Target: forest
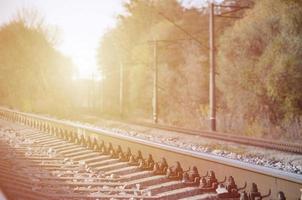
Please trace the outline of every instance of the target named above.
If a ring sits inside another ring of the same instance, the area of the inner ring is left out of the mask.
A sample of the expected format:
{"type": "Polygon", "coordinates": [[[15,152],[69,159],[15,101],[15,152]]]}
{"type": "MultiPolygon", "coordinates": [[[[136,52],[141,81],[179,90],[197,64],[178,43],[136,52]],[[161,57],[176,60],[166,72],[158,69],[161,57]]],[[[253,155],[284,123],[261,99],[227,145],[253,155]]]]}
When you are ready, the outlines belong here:
{"type": "MultiPolygon", "coordinates": [[[[106,32],[100,39],[97,55],[99,69],[103,76],[101,91],[103,108],[96,106],[93,113],[100,117],[105,116],[146,121],[152,121],[152,92],[155,56],[154,52],[156,48],[156,61],[158,72],[158,123],[192,129],[209,130],[209,2],[205,1],[204,5],[199,8],[183,6],[181,1],[173,0],[131,0],[124,3],[125,13],[119,15],[117,25],[106,32]],[[120,108],[120,79],[123,73],[123,112],[121,117],[120,108]]],[[[220,4],[235,7],[245,7],[227,18],[219,17],[219,13],[232,11],[227,7],[215,7],[215,52],[216,58],[217,130],[222,132],[278,139],[295,140],[302,137],[302,0],[225,0],[220,4]]],[[[0,104],[24,111],[49,114],[70,116],[76,113],[77,107],[73,97],[77,89],[72,82],[72,61],[55,49],[55,37],[43,21],[29,15],[18,15],[8,23],[0,27],[0,104]]],[[[97,95],[96,101],[101,101],[97,95]]]]}
{"type": "MultiPolygon", "coordinates": [[[[154,52],[155,42],[157,46],[158,84],[158,116],[160,123],[195,129],[209,129],[209,70],[208,29],[209,19],[207,3],[203,8],[183,8],[180,3],[174,0],[157,1],[139,0],[134,0],[126,4],[127,14],[119,16],[119,24],[113,29],[108,31],[101,40],[98,52],[100,67],[106,78],[104,89],[105,95],[109,101],[104,101],[106,112],[114,114],[119,113],[119,71],[123,65],[125,81],[125,117],[152,119],[152,96],[154,52]]],[[[301,34],[302,26],[302,12],[301,1],[272,0],[250,1],[239,0],[237,1],[224,1],[223,5],[250,7],[233,14],[236,18],[227,18],[215,17],[215,30],[217,65],[217,120],[219,131],[248,135],[299,138],[301,134],[302,88],[302,67],[301,62],[302,38],[301,34]]],[[[215,11],[217,15],[221,12],[229,11],[218,7],[215,11]]]]}
{"type": "Polygon", "coordinates": [[[36,10],[22,10],[8,23],[1,26],[0,33],[0,104],[28,112],[35,112],[53,114],[57,114],[56,110],[71,110],[68,105],[71,97],[68,93],[71,84],[72,64],[69,58],[64,56],[54,48],[56,41],[56,36],[52,30],[45,26],[44,19],[38,16],[36,10]]]}

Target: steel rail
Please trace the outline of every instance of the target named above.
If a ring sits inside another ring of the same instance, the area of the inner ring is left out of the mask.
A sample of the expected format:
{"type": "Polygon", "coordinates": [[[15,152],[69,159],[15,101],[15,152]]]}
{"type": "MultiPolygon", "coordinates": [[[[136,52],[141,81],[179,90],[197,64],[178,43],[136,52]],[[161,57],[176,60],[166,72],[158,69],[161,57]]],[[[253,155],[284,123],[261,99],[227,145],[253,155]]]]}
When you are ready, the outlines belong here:
{"type": "Polygon", "coordinates": [[[271,140],[259,138],[244,136],[235,135],[234,133],[229,133],[229,134],[216,131],[209,131],[195,130],[178,127],[171,126],[160,124],[155,124],[151,123],[128,120],[122,121],[124,120],[119,120],[117,121],[129,123],[135,125],[158,129],[166,131],[170,131],[182,133],[190,135],[194,135],[212,139],[215,139],[223,141],[232,142],[239,144],[261,147],[269,149],[276,150],[293,153],[302,154],[302,145],[294,143],[278,141],[271,140]]]}
{"type": "Polygon", "coordinates": [[[208,154],[184,149],[138,138],[121,134],[95,127],[80,124],[27,113],[12,110],[5,108],[0,108],[0,115],[6,119],[23,124],[48,132],[58,132],[75,131],[77,135],[82,135],[86,138],[98,138],[107,143],[111,143],[115,146],[119,145],[124,149],[131,148],[132,152],[140,150],[146,158],[148,154],[152,154],[155,160],[159,160],[163,156],[167,158],[168,164],[171,166],[174,162],[179,161],[185,169],[192,166],[196,166],[203,171],[212,170],[216,171],[218,178],[221,178],[228,174],[232,174],[241,185],[248,179],[249,184],[252,182],[256,182],[259,184],[260,188],[265,190],[272,189],[272,194],[277,194],[279,190],[283,191],[288,194],[288,199],[299,197],[299,190],[302,186],[302,176],[271,168],[244,163],[239,161],[208,154]]]}

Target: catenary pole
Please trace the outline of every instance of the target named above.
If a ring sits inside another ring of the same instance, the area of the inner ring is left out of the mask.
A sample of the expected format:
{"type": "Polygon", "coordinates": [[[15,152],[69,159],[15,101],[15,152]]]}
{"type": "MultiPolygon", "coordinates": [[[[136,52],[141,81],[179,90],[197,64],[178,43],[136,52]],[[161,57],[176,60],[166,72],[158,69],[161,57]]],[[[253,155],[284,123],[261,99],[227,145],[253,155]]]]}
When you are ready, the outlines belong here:
{"type": "Polygon", "coordinates": [[[214,3],[211,3],[210,5],[209,20],[209,59],[210,69],[209,86],[209,90],[210,96],[209,94],[210,110],[210,119],[211,129],[212,131],[216,131],[216,103],[215,84],[215,50],[214,31],[214,3]]]}
{"type": "Polygon", "coordinates": [[[123,103],[124,99],[123,101],[124,97],[124,65],[121,61],[120,66],[120,86],[119,90],[120,88],[119,95],[119,107],[120,117],[123,117],[123,103]]]}
{"type": "Polygon", "coordinates": [[[154,44],[154,65],[153,74],[154,72],[153,79],[154,79],[153,82],[153,122],[156,123],[158,122],[158,88],[157,90],[158,84],[158,74],[157,57],[157,42],[155,39],[154,44]]]}

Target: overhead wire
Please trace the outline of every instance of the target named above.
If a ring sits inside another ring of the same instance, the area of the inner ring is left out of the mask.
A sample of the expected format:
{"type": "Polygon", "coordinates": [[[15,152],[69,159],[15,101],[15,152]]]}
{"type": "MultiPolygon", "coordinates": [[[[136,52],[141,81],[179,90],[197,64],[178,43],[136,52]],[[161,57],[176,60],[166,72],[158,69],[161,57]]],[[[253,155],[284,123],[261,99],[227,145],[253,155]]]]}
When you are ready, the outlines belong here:
{"type": "MultiPolygon", "coordinates": [[[[156,11],[156,13],[165,19],[188,36],[193,40],[198,43],[201,47],[202,48],[207,51],[210,50],[206,47],[205,47],[203,43],[197,38],[181,26],[174,22],[174,21],[164,14],[163,13],[163,12],[159,10],[152,5],[150,6],[149,7],[155,11],[156,11]]],[[[144,3],[145,5],[147,4],[145,3],[144,3]]]]}

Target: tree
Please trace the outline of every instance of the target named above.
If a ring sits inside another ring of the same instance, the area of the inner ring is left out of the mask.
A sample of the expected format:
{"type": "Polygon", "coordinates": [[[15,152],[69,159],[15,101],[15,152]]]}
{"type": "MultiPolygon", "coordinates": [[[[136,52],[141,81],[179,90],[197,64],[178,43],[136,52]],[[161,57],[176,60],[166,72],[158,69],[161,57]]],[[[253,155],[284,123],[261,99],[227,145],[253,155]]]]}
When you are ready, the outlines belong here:
{"type": "MultiPolygon", "coordinates": [[[[154,53],[154,41],[157,41],[158,88],[159,108],[159,119],[169,124],[181,126],[198,127],[203,126],[204,129],[207,123],[200,124],[200,118],[205,119],[207,113],[201,113],[200,108],[206,108],[208,104],[208,18],[206,6],[200,9],[194,8],[187,8],[182,7],[179,1],[173,0],[161,1],[133,0],[125,4],[126,14],[119,16],[119,20],[117,26],[113,29],[109,30],[105,36],[101,39],[98,56],[101,70],[106,74],[105,86],[105,96],[109,97],[105,107],[110,108],[110,112],[118,112],[119,70],[120,63],[124,63],[126,81],[126,101],[125,105],[129,115],[133,116],[138,113],[138,117],[151,118],[152,108],[152,92],[154,53]]],[[[216,23],[218,28],[217,35],[221,34],[226,27],[232,24],[232,22],[218,19],[216,23]]]]}
{"type": "Polygon", "coordinates": [[[285,129],[294,122],[300,123],[302,111],[302,63],[301,59],[302,51],[302,39],[301,35],[302,27],[302,12],[301,1],[269,0],[257,1],[255,7],[247,13],[243,19],[236,22],[223,36],[220,41],[219,62],[219,74],[218,78],[220,91],[224,94],[221,101],[226,112],[231,113],[239,118],[244,119],[247,123],[246,127],[260,126],[263,132],[273,131],[264,127],[269,125],[285,129]]]}
{"type": "Polygon", "coordinates": [[[65,110],[69,97],[68,93],[70,85],[71,75],[71,62],[57,51],[54,47],[53,41],[49,36],[44,28],[42,20],[37,19],[37,16],[31,18],[27,18],[28,15],[19,14],[15,19],[0,27],[0,44],[0,86],[1,104],[6,105],[26,111],[52,112],[65,110]]]}

